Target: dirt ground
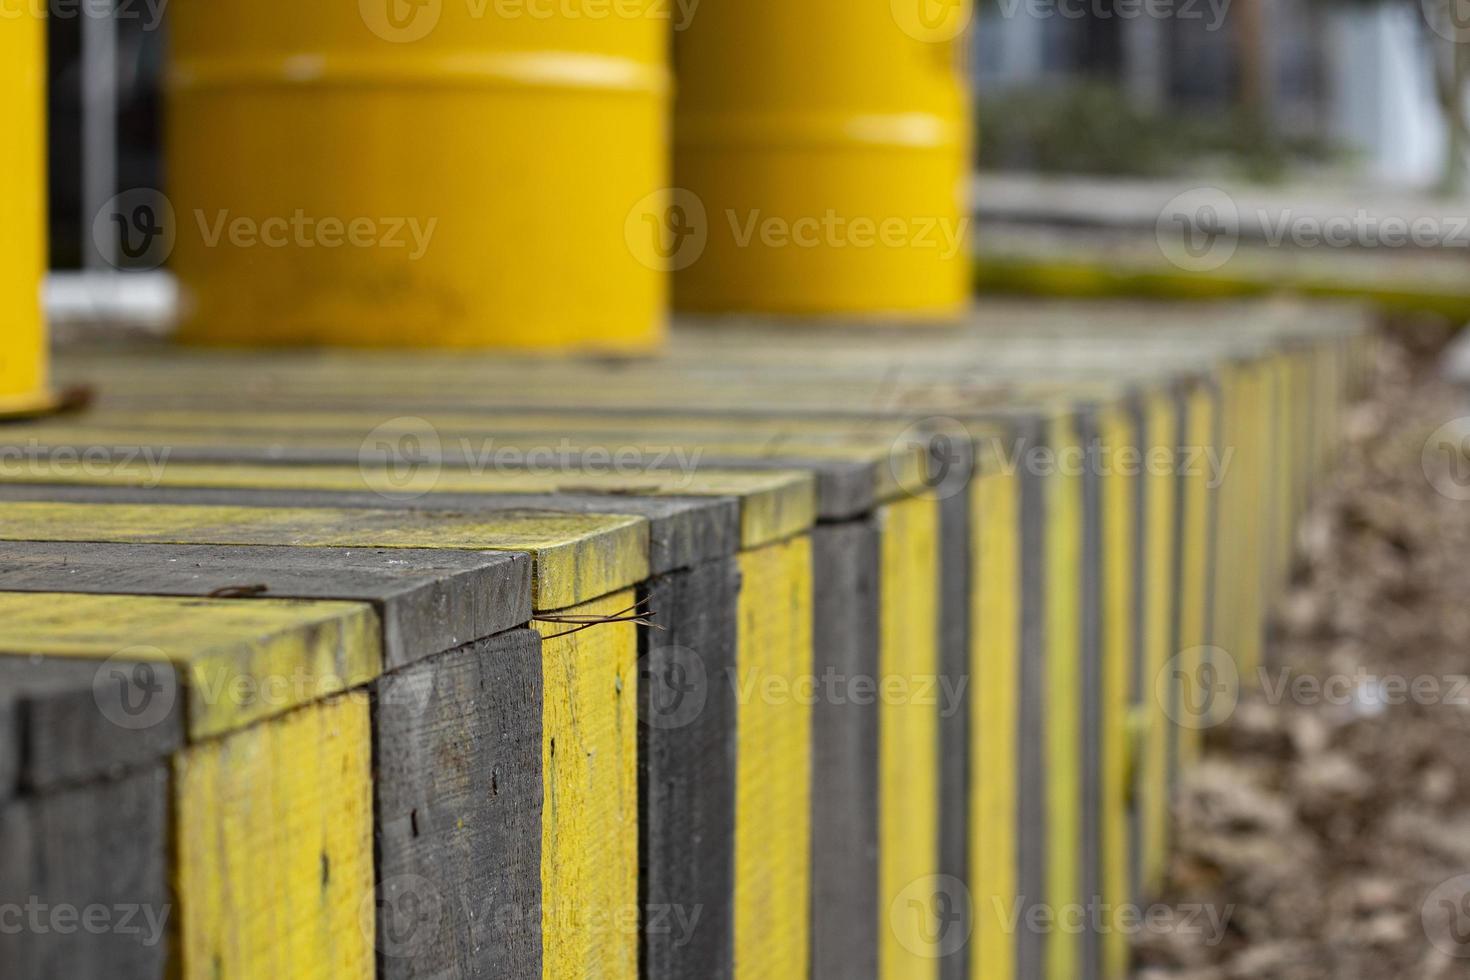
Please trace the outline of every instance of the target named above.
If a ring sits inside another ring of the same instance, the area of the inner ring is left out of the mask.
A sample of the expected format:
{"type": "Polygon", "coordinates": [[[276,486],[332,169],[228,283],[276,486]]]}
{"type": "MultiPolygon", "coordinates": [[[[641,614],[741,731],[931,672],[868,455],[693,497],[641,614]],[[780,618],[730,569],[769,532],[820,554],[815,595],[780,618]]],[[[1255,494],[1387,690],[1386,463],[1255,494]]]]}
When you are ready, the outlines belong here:
{"type": "Polygon", "coordinates": [[[1207,758],[1187,779],[1176,808],[1177,849],[1163,903],[1176,908],[1203,903],[1229,922],[1218,942],[1207,930],[1145,932],[1136,939],[1140,980],[1377,980],[1470,977],[1470,536],[1470,441],[1443,425],[1470,416],[1470,395],[1439,378],[1439,360],[1421,340],[1417,350],[1401,342],[1386,342],[1369,396],[1350,411],[1344,456],[1300,529],[1299,564],[1292,587],[1279,599],[1261,690],[1246,692],[1228,721],[1209,733],[1207,758]]]}

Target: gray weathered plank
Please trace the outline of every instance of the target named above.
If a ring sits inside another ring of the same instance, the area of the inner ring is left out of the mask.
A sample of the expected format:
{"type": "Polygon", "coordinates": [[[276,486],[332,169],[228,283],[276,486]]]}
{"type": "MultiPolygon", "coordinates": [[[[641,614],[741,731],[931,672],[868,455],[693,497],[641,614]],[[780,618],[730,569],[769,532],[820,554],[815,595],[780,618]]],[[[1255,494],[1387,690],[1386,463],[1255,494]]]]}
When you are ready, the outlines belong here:
{"type": "Polygon", "coordinates": [[[17,794],[28,795],[82,784],[157,765],[183,744],[184,732],[183,705],[174,668],[166,663],[127,660],[124,656],[104,662],[3,656],[0,662],[0,770],[9,770],[7,782],[0,782],[0,801],[17,794]]]}
{"type": "MultiPolygon", "coordinates": [[[[1045,778],[1047,665],[1046,626],[1046,591],[1048,576],[1054,572],[1046,563],[1046,479],[1031,466],[1021,468],[1021,551],[1022,555],[1020,701],[1018,751],[1019,796],[1018,805],[1018,912],[1024,917],[1030,909],[1047,904],[1047,852],[1049,827],[1045,778]]],[[[1043,931],[1021,927],[1016,932],[1018,976],[1037,977],[1046,976],[1046,936],[1043,931]]],[[[1018,420],[1016,432],[1020,451],[1048,444],[1042,419],[1018,420]]]]}
{"type": "MultiPolygon", "coordinates": [[[[1080,893],[1083,903],[1103,903],[1103,747],[1108,737],[1103,727],[1104,689],[1102,579],[1102,474],[1097,465],[1087,465],[1082,473],[1082,534],[1080,567],[1076,570],[1081,604],[1079,647],[1082,709],[1078,755],[1082,768],[1081,806],[1080,893]]],[[[1090,915],[1081,935],[1080,980],[1099,980],[1102,974],[1102,935],[1090,915]]],[[[1082,447],[1093,445],[1100,438],[1096,410],[1088,407],[1076,412],[1077,436],[1082,447]]]]}
{"type": "MultiPolygon", "coordinates": [[[[813,710],[812,863],[812,976],[818,980],[876,976],[878,971],[879,875],[879,704],[819,699],[813,710]]],[[[872,520],[820,525],[812,533],[814,584],[814,672],[819,679],[829,670],[843,678],[880,677],[880,531],[872,520]]]]}
{"type": "Polygon", "coordinates": [[[543,790],[541,641],[533,630],[519,629],[432,657],[376,681],[373,688],[379,975],[385,978],[474,977],[540,977],[542,970],[540,921],[543,790]]]}
{"type": "Polygon", "coordinates": [[[727,980],[734,975],[734,867],[737,727],[735,675],[740,573],[735,559],[728,558],[653,579],[642,590],[654,622],[665,628],[640,631],[640,902],[647,911],[642,954],[644,980],[677,980],[687,977],[727,980]],[[687,936],[677,925],[692,921],[695,925],[687,936]]]}
{"type": "Polygon", "coordinates": [[[20,930],[0,929],[0,976],[19,978],[109,977],[118,980],[153,980],[168,975],[172,927],[177,915],[168,889],[168,772],[162,763],[115,780],[106,780],[36,797],[21,797],[0,805],[0,908],[18,910],[23,917],[20,930]]]}
{"type": "MultiPolygon", "coordinates": [[[[969,891],[971,851],[971,699],[973,693],[971,673],[972,587],[972,523],[973,459],[962,483],[956,486],[938,485],[947,492],[940,505],[941,554],[940,635],[941,672],[949,689],[961,695],[940,720],[940,873],[968,886],[955,897],[960,902],[975,899],[969,891]]],[[[941,960],[941,980],[971,980],[970,942],[965,942],[941,960]]],[[[971,908],[958,909],[970,917],[971,908]]]]}
{"type": "MultiPolygon", "coordinates": [[[[0,542],[0,590],[13,591],[205,596],[230,588],[247,598],[329,599],[369,602],[377,606],[383,624],[385,665],[389,670],[529,622],[531,615],[531,562],[527,555],[502,552],[481,553],[426,549],[369,549],[34,542],[0,542]]],[[[73,498],[52,488],[33,488],[28,500],[73,498]]],[[[102,501],[118,499],[104,493],[80,498],[102,501]]]]}
{"type": "Polygon", "coordinates": [[[580,493],[538,495],[453,493],[406,496],[360,492],[218,488],[135,488],[59,485],[0,485],[0,501],[34,501],[244,506],[296,508],[301,507],[395,509],[476,513],[544,511],[586,514],[626,514],[647,518],[650,529],[650,564],[656,574],[734,553],[740,545],[740,509],[738,499],[723,497],[678,497],[580,493]]]}

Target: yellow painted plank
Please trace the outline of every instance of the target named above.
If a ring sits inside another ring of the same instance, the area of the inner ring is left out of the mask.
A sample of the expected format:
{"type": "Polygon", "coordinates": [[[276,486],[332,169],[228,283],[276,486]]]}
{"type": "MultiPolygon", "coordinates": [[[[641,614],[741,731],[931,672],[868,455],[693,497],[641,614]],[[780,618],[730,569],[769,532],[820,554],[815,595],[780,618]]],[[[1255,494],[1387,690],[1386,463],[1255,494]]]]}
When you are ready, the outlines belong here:
{"type": "Polygon", "coordinates": [[[275,977],[332,980],[374,976],[372,782],[369,702],[359,693],[306,706],[271,721],[183,750],[174,760],[177,920],[184,980],[252,980],[275,977]]]}
{"type": "Polygon", "coordinates": [[[22,467],[0,467],[0,483],[23,484],[270,490],[310,490],[336,492],[378,493],[387,497],[426,497],[425,506],[432,506],[432,494],[506,494],[589,493],[653,496],[731,497],[740,501],[743,548],[757,547],[803,532],[815,521],[816,487],[814,475],[803,471],[743,472],[702,468],[691,473],[652,470],[630,477],[593,469],[584,472],[560,467],[558,472],[488,468],[478,471],[445,469],[426,465],[404,474],[385,461],[411,451],[394,440],[412,429],[384,432],[383,457],[368,453],[366,466],[218,464],[130,458],[102,466],[80,466],[52,459],[39,459],[22,467]]]}
{"type": "MultiPolygon", "coordinates": [[[[563,636],[570,628],[565,624],[535,623],[543,638],[543,744],[544,802],[542,844],[543,978],[553,980],[569,977],[636,978],[638,943],[637,627],[631,623],[609,623],[563,636]]],[[[637,599],[630,589],[572,609],[578,615],[609,616],[631,608],[637,599]]]]}
{"type": "Polygon", "coordinates": [[[1209,594],[1209,563],[1212,546],[1209,519],[1210,496],[1209,471],[1203,451],[1219,452],[1215,444],[1215,416],[1217,409],[1215,394],[1205,385],[1195,385],[1188,393],[1185,471],[1182,475],[1182,531],[1179,600],[1180,633],[1179,642],[1180,666],[1190,679],[1190,687],[1182,692],[1179,737],[1179,765],[1182,770],[1196,763],[1202,750],[1202,735],[1218,709],[1213,692],[1200,702],[1202,685],[1213,681],[1204,673],[1210,638],[1206,635],[1209,594]]]}
{"type": "Polygon", "coordinates": [[[1241,478],[1245,463],[1240,446],[1245,409],[1242,382],[1245,368],[1238,364],[1226,364],[1219,372],[1220,408],[1220,449],[1224,466],[1216,490],[1216,516],[1212,608],[1211,618],[1213,633],[1209,643],[1225,651],[1241,667],[1242,628],[1240,603],[1242,591],[1238,573],[1248,525],[1243,506],[1241,478]]]}
{"type": "MultiPolygon", "coordinates": [[[[1102,793],[1101,822],[1103,903],[1107,912],[1103,970],[1104,980],[1124,980],[1128,972],[1130,938],[1119,913],[1132,901],[1129,834],[1129,718],[1137,628],[1134,619],[1137,562],[1135,536],[1135,507],[1138,477],[1121,466],[1111,466],[1102,475],[1103,634],[1102,639],[1102,793]]],[[[1109,407],[1099,413],[1099,431],[1102,444],[1116,461],[1120,450],[1138,448],[1137,436],[1125,411],[1109,407]]]]}
{"type": "MultiPolygon", "coordinates": [[[[1074,914],[1085,902],[1081,893],[1082,785],[1081,736],[1082,690],[1081,609],[1083,525],[1082,477],[1075,469],[1060,467],[1046,479],[1046,707],[1047,870],[1047,901],[1055,915],[1074,914]]],[[[1047,935],[1047,974],[1054,980],[1073,980],[1080,971],[1080,923],[1063,921],[1047,935]]],[[[1049,428],[1050,445],[1059,453],[1078,444],[1078,436],[1071,418],[1054,419],[1049,428]]]]}
{"type": "Polygon", "coordinates": [[[737,730],[739,734],[736,793],[735,892],[735,975],[738,980],[797,980],[808,975],[810,954],[811,843],[810,838],[812,709],[801,688],[813,680],[812,613],[812,561],[810,539],[804,536],[738,556],[742,579],[737,650],[737,730]]]}
{"type": "Polygon", "coordinates": [[[889,914],[893,906],[912,885],[934,879],[939,873],[939,641],[939,504],[932,498],[916,497],[886,506],[878,513],[881,530],[880,637],[880,679],[893,693],[882,698],[880,711],[879,808],[879,976],[887,980],[923,980],[937,977],[939,960],[931,954],[933,938],[921,932],[932,924],[918,917],[889,914]]]}
{"type": "Polygon", "coordinates": [[[1267,364],[1258,360],[1244,367],[1240,383],[1242,410],[1240,436],[1234,444],[1238,451],[1238,470],[1232,481],[1239,497],[1240,545],[1229,577],[1238,593],[1235,604],[1238,627],[1233,653],[1237,660],[1242,683],[1253,685],[1258,678],[1264,632],[1264,611],[1267,594],[1264,564],[1268,546],[1270,497],[1265,488],[1270,465],[1268,431],[1270,406],[1267,399],[1267,364]]]}
{"type": "Polygon", "coordinates": [[[972,491],[972,552],[976,576],[972,590],[971,668],[973,705],[971,735],[971,884],[976,918],[970,970],[974,980],[1013,980],[1016,976],[1015,940],[1009,919],[1018,902],[1017,855],[1019,683],[1021,636],[1020,477],[1015,471],[1005,472],[995,458],[984,458],[972,491]]]}
{"type": "Polygon", "coordinates": [[[534,558],[534,593],[537,610],[562,609],[634,585],[649,576],[647,521],[633,516],[513,512],[470,514],[424,511],[353,509],[313,509],[13,502],[0,504],[0,540],[30,540],[315,547],[418,548],[529,552],[534,558]]]}
{"type": "Polygon", "coordinates": [[[133,660],[162,660],[179,665],[187,687],[187,720],[190,738],[196,740],[228,732],[368,682],[382,672],[381,626],[371,605],[344,602],[265,600],[247,602],[167,597],[0,592],[0,654],[53,656],[103,660],[120,653],[133,660]]]}
{"type": "Polygon", "coordinates": [[[1295,499],[1294,487],[1296,466],[1293,408],[1296,398],[1294,373],[1289,354],[1281,353],[1272,359],[1274,380],[1272,401],[1275,411],[1272,417],[1274,457],[1271,471],[1275,480],[1275,493],[1272,505],[1273,519],[1271,569],[1269,580],[1273,595],[1285,582],[1291,557],[1295,499]]]}
{"type": "MultiPolygon", "coordinates": [[[[1143,575],[1146,661],[1144,688],[1149,696],[1145,710],[1143,762],[1139,769],[1139,796],[1142,814],[1142,875],[1144,890],[1152,895],[1162,883],[1168,849],[1169,822],[1168,743],[1173,728],[1167,691],[1174,681],[1167,674],[1168,663],[1176,651],[1172,650],[1173,613],[1177,584],[1172,563],[1176,502],[1174,465],[1147,468],[1145,548],[1143,575]]],[[[1171,393],[1158,389],[1146,397],[1147,448],[1172,462],[1178,442],[1178,418],[1171,393]]]]}
{"type": "MultiPolygon", "coordinates": [[[[752,422],[751,430],[727,434],[678,432],[677,422],[639,427],[636,422],[616,430],[577,428],[514,429],[491,415],[460,431],[434,426],[439,451],[464,458],[464,464],[490,468],[497,452],[529,463],[538,458],[550,461],[567,452],[599,452],[610,460],[622,458],[624,470],[642,478],[647,472],[691,470],[702,466],[705,457],[719,457],[725,469],[729,460],[796,459],[873,465],[875,494],[882,500],[896,499],[906,488],[921,485],[927,461],[921,448],[841,435],[824,438],[820,432],[792,433],[768,419],[752,422]]],[[[366,444],[378,438],[378,426],[403,421],[369,415],[353,428],[314,430],[310,412],[301,412],[293,425],[263,430],[239,429],[116,427],[81,422],[37,424],[26,428],[26,439],[38,447],[152,447],[160,452],[166,448],[314,451],[361,454],[366,444]]],[[[731,410],[746,408],[750,398],[742,394],[732,398],[731,410]]],[[[691,404],[699,403],[697,391],[690,393],[691,404]]]]}

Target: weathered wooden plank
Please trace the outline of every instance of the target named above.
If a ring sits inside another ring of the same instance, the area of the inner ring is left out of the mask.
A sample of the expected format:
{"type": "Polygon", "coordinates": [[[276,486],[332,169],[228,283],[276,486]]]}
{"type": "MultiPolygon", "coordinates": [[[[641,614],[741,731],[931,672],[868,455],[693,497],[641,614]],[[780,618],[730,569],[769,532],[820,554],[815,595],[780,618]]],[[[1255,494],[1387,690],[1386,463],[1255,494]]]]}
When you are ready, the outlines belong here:
{"type": "MultiPolygon", "coordinates": [[[[638,629],[631,623],[609,623],[567,635],[566,624],[536,623],[543,641],[543,769],[544,791],[542,847],[543,978],[591,975],[632,980],[637,975],[639,950],[637,720],[638,629]]],[[[572,609],[576,615],[607,616],[628,610],[638,601],[630,589],[572,609]]]]}
{"type": "MultiPolygon", "coordinates": [[[[888,909],[879,902],[880,788],[880,706],[873,699],[819,697],[812,714],[812,976],[818,980],[878,975],[880,934],[891,933],[886,921],[888,909]]],[[[881,532],[874,520],[820,525],[812,531],[814,669],[816,676],[845,679],[850,693],[855,678],[879,678],[882,613],[881,532]]]]}
{"type": "Polygon", "coordinates": [[[933,497],[918,496],[884,506],[877,514],[881,535],[880,709],[879,796],[879,902],[892,928],[879,931],[880,976],[899,978],[936,978],[946,943],[956,944],[960,927],[952,918],[951,891],[940,882],[940,721],[950,693],[941,689],[940,550],[940,508],[933,497]],[[918,894],[923,914],[915,914],[909,900],[918,894]]]}
{"type": "Polygon", "coordinates": [[[368,697],[360,691],[308,705],[262,724],[190,747],[174,757],[175,882],[179,905],[179,962],[183,978],[266,977],[336,978],[374,975],[374,903],[372,761],[368,697]]]}
{"type": "Polygon", "coordinates": [[[522,629],[471,643],[377,680],[373,687],[372,721],[377,884],[376,903],[378,975],[385,978],[473,977],[539,977],[542,973],[539,911],[542,899],[542,644],[537,632],[522,629]]]}
{"type": "MultiPolygon", "coordinates": [[[[1013,901],[1009,913],[1026,916],[1056,900],[1049,888],[1054,876],[1050,868],[1052,831],[1046,754],[1050,719],[1049,697],[1052,616],[1049,595],[1053,560],[1048,547],[1049,506],[1052,498],[1046,478],[1037,467],[1020,465],[1019,525],[1020,547],[1020,611],[1021,615],[1018,766],[1019,790],[1016,845],[1018,850],[1017,892],[1003,897],[1013,901]]],[[[1024,926],[1015,931],[1017,977],[1048,976],[1048,937],[1042,929],[1024,926]]],[[[1017,448],[1049,448],[1049,434],[1043,421],[1038,418],[1016,425],[1017,448]]]]}
{"type": "Polygon", "coordinates": [[[146,545],[64,542],[0,541],[0,590],[15,592],[55,592],[207,597],[233,591],[245,598],[323,599],[366,602],[376,606],[382,625],[385,668],[390,670],[528,622],[531,615],[531,562],[529,556],[499,552],[474,553],[443,550],[255,547],[195,545],[146,545]]]}
{"type": "MultiPolygon", "coordinates": [[[[134,504],[139,505],[200,505],[204,506],[391,510],[447,512],[461,515],[541,512],[592,516],[605,515],[642,517],[648,522],[650,570],[656,573],[688,567],[716,556],[732,554],[740,544],[740,515],[737,501],[731,498],[651,498],[625,495],[581,496],[562,495],[516,496],[435,493],[423,496],[397,497],[366,492],[349,493],[311,490],[268,490],[217,488],[146,488],[30,484],[19,486],[0,486],[0,501],[134,504]]],[[[281,467],[283,475],[295,473],[295,467],[281,467]]]]}
{"type": "Polygon", "coordinates": [[[736,978],[804,976],[809,968],[810,947],[812,712],[801,686],[813,676],[812,555],[808,536],[740,554],[742,582],[737,660],[739,756],[737,767],[736,836],[735,967],[736,978]]]}
{"type": "MultiPolygon", "coordinates": [[[[415,503],[422,509],[458,509],[468,500],[481,500],[486,508],[503,501],[502,509],[561,509],[585,513],[606,505],[606,498],[730,498],[739,509],[741,546],[756,547],[801,533],[815,521],[815,477],[805,470],[750,472],[699,467],[682,472],[651,469],[629,476],[596,469],[547,472],[495,466],[461,470],[421,467],[399,474],[389,464],[419,459],[413,443],[396,442],[414,433],[415,425],[428,426],[426,419],[405,420],[377,436],[384,442],[354,465],[209,465],[172,460],[113,459],[104,466],[77,467],[41,458],[14,471],[0,470],[0,484],[45,485],[54,493],[62,487],[103,486],[141,491],[157,489],[211,491],[246,489],[260,492],[262,499],[318,503],[318,494],[332,493],[356,506],[382,506],[386,503],[415,503]]],[[[686,567],[698,559],[658,562],[661,568],[686,567]]],[[[236,416],[218,416],[220,424],[236,416]]]]}
{"type": "Polygon", "coordinates": [[[655,578],[642,589],[647,610],[662,629],[640,631],[639,758],[641,905],[644,910],[643,975],[648,980],[677,980],[686,976],[726,980],[734,976],[735,823],[736,763],[739,752],[735,673],[740,581],[737,560],[731,557],[655,578]]]}
{"type": "Polygon", "coordinates": [[[972,553],[976,556],[971,671],[974,683],[974,716],[971,731],[971,856],[970,889],[974,900],[975,928],[971,956],[975,976],[1016,977],[1020,942],[1010,926],[1010,916],[1023,892],[1020,882],[1021,771],[1023,642],[1022,553],[1022,480],[1018,472],[1009,472],[985,459],[973,491],[972,553]]]}
{"type": "MultiPolygon", "coordinates": [[[[405,459],[419,464],[409,486],[432,485],[439,467],[452,470],[478,470],[487,465],[474,443],[491,438],[497,450],[523,466],[532,464],[570,474],[587,469],[606,469],[615,458],[622,472],[641,478],[648,474],[688,473],[692,468],[737,469],[759,472],[809,470],[817,480],[818,510],[825,519],[841,519],[862,514],[922,478],[922,455],[885,444],[872,445],[816,438],[785,438],[778,432],[750,442],[749,437],[661,436],[658,431],[592,432],[559,431],[552,446],[548,433],[518,433],[486,420],[467,432],[440,432],[437,445],[405,459]]],[[[150,471],[184,462],[360,465],[374,436],[371,416],[357,428],[319,432],[301,428],[311,420],[302,417],[294,427],[268,432],[192,429],[112,429],[100,426],[52,424],[29,426],[23,430],[26,446],[14,449],[30,458],[152,459],[150,471]]],[[[30,466],[9,468],[23,473],[30,466]]]]}
{"type": "Polygon", "coordinates": [[[1078,595],[1078,638],[1077,697],[1080,707],[1076,749],[1081,776],[1079,790],[1078,901],[1085,910],[1076,975],[1082,980],[1100,980],[1102,968],[1102,933],[1097,918],[1103,914],[1103,805],[1104,754],[1108,733],[1105,728],[1103,532],[1102,504],[1103,456],[1093,451],[1102,445],[1097,406],[1087,406],[1076,413],[1073,428],[1078,444],[1085,452],[1078,493],[1081,529],[1079,559],[1074,574],[1078,595]]]}
{"type": "MultiPolygon", "coordinates": [[[[1173,727],[1169,714],[1176,685],[1165,675],[1169,659],[1174,655],[1174,620],[1178,580],[1174,544],[1176,539],[1177,483],[1172,467],[1151,466],[1144,481],[1147,511],[1144,524],[1143,623],[1147,655],[1142,678],[1148,694],[1148,727],[1142,764],[1138,767],[1141,815],[1140,842],[1140,891],[1153,895],[1162,881],[1168,849],[1169,819],[1168,763],[1173,727]]],[[[1142,444],[1172,460],[1179,443],[1179,420],[1169,392],[1156,390],[1145,398],[1142,444]]]]}
{"type": "Polygon", "coordinates": [[[98,663],[120,655],[125,662],[172,663],[184,678],[189,739],[197,740],[226,733],[336,693],[363,685],[382,673],[381,628],[371,606],[356,603],[261,600],[248,602],[141,596],[0,592],[0,656],[69,658],[98,663]]]}
{"type": "Polygon", "coordinates": [[[1101,626],[1102,642],[1101,718],[1099,763],[1101,783],[1100,803],[1101,893],[1107,931],[1103,938],[1103,976],[1110,980],[1125,980],[1130,962],[1130,938],[1123,910],[1135,901],[1130,864],[1130,828],[1133,823],[1132,792],[1128,782],[1131,767],[1134,678],[1142,647],[1137,582],[1141,554],[1137,511],[1141,477],[1123,462],[1120,453],[1139,446],[1130,405],[1120,404],[1100,409],[1097,427],[1101,446],[1114,462],[1103,470],[1100,489],[1102,574],[1101,626]]]}
{"type": "Polygon", "coordinates": [[[0,540],[94,541],[98,542],[405,549],[439,548],[456,550],[524,552],[534,557],[533,584],[537,610],[561,609],[634,585],[648,576],[648,531],[646,522],[634,516],[597,515],[593,516],[517,511],[465,515],[450,511],[404,511],[353,509],[314,509],[13,502],[0,506],[0,540]]]}
{"type": "Polygon", "coordinates": [[[124,654],[102,661],[0,656],[0,723],[0,767],[8,771],[6,782],[0,784],[0,800],[19,794],[32,795],[90,783],[158,765],[184,743],[183,701],[172,664],[131,660],[124,654]]]}
{"type": "Polygon", "coordinates": [[[973,820],[972,803],[973,778],[978,766],[971,749],[977,691],[971,665],[971,637],[975,627],[971,599],[978,579],[972,561],[974,495],[979,494],[978,463],[972,459],[972,468],[960,486],[937,485],[947,491],[940,505],[940,620],[941,689],[955,693],[940,721],[940,875],[964,885],[952,899],[970,932],[953,948],[942,949],[941,980],[969,980],[972,969],[975,890],[971,881],[972,855],[970,829],[973,820]]]}
{"type": "Polygon", "coordinates": [[[0,803],[0,904],[5,920],[0,930],[0,973],[8,977],[114,977],[123,980],[152,980],[166,975],[176,955],[175,936],[180,917],[169,880],[168,781],[166,765],[157,762],[122,777],[0,803]]]}
{"type": "MultiPolygon", "coordinates": [[[[1060,466],[1046,478],[1046,615],[1044,771],[1047,819],[1046,896],[1057,925],[1046,934],[1046,976],[1058,979],[1083,976],[1082,950],[1077,921],[1064,919],[1077,914],[1082,897],[1083,771],[1081,756],[1084,733],[1082,725],[1083,619],[1082,586],[1084,517],[1082,474],[1060,466]]],[[[1079,445],[1074,418],[1052,420],[1047,437],[1052,449],[1062,451],[1079,445]]]]}

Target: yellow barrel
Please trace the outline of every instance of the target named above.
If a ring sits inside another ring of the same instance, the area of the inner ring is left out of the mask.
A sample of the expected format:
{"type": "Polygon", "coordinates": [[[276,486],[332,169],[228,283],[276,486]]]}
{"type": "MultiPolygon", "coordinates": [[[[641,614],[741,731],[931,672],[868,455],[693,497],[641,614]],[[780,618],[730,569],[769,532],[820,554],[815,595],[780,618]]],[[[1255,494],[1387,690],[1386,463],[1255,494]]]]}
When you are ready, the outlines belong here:
{"type": "Polygon", "coordinates": [[[183,338],[214,344],[641,350],[659,343],[668,294],[662,272],[636,255],[626,239],[630,213],[667,193],[668,35],[671,5],[658,0],[187,0],[171,10],[173,59],[170,81],[169,175],[176,233],[172,260],[183,287],[183,338]]]}
{"type": "Polygon", "coordinates": [[[46,266],[45,116],[45,24],[39,4],[12,5],[8,13],[0,3],[0,111],[0,167],[5,177],[0,197],[0,309],[0,416],[36,412],[51,406],[48,384],[46,332],[41,303],[41,286],[46,266]]]}
{"type": "Polygon", "coordinates": [[[852,315],[895,313],[926,319],[954,315],[969,295],[968,194],[971,112],[963,64],[973,0],[704,0],[676,40],[675,180],[680,193],[669,228],[685,227],[686,252],[678,258],[674,300],[680,309],[852,315]]]}

